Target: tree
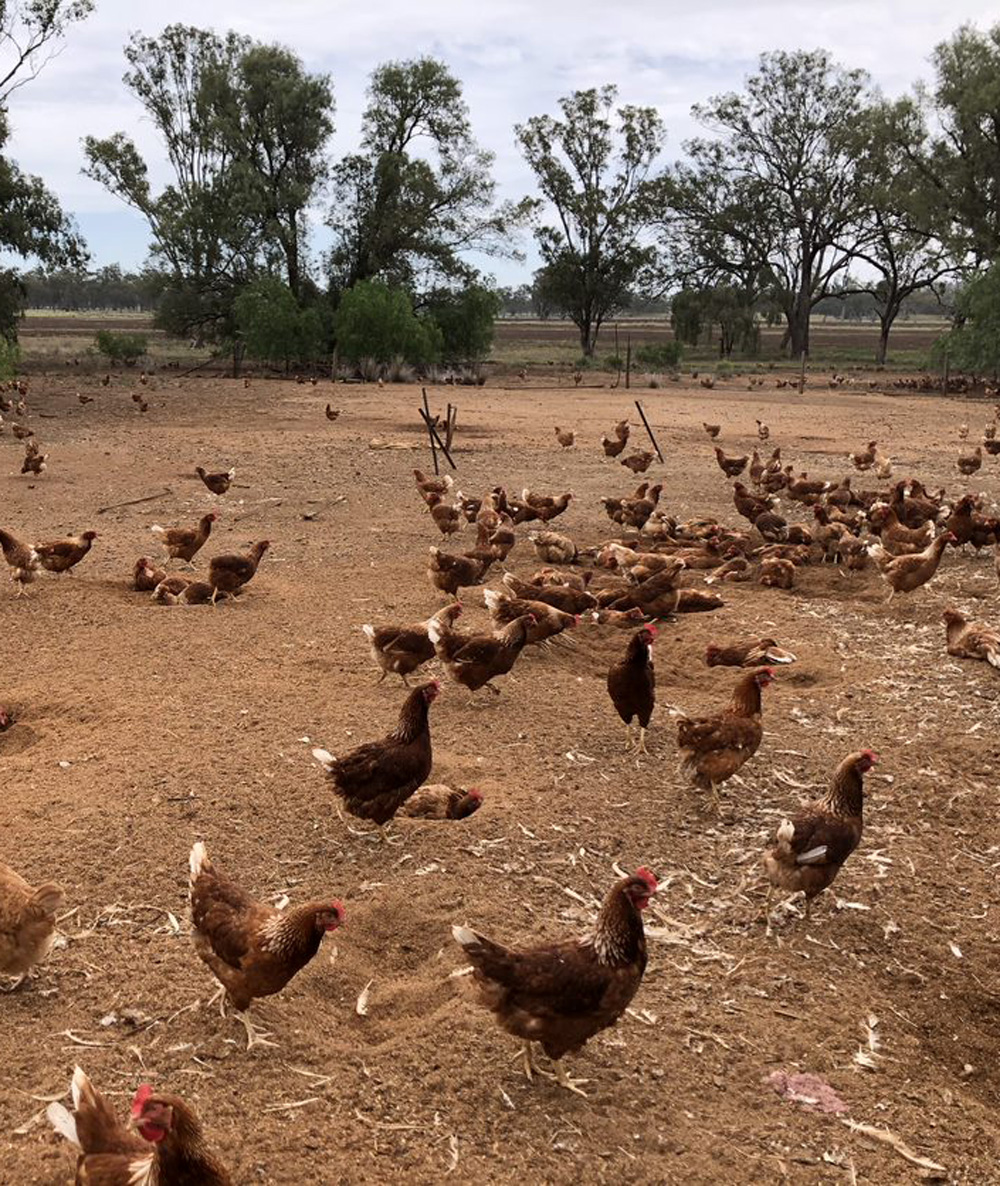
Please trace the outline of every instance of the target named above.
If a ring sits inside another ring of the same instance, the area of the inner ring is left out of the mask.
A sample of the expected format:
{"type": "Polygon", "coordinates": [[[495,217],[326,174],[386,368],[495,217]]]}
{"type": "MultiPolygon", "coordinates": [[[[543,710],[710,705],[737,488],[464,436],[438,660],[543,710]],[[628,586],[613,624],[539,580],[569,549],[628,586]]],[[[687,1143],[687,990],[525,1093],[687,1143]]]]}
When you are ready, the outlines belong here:
{"type": "Polygon", "coordinates": [[[696,118],[717,134],[715,139],[697,138],[684,145],[692,164],[676,166],[665,185],[661,200],[669,210],[665,220],[675,241],[691,238],[686,251],[687,263],[712,283],[728,276],[752,301],[755,287],[769,294],[779,305],[787,321],[789,347],[793,357],[809,350],[809,314],[848,266],[865,233],[860,223],[859,175],[852,134],[870,91],[866,74],[837,67],[824,51],[763,54],[758,72],[747,80],[745,92],[724,95],[692,109],[696,118]]]}
{"type": "Polygon", "coordinates": [[[972,280],[960,295],[957,310],[960,322],[938,345],[938,353],[946,352],[951,364],[964,371],[978,375],[990,374],[996,379],[1000,370],[1000,264],[994,264],[989,270],[972,280]]]}
{"type": "Polygon", "coordinates": [[[343,294],[334,319],[338,354],[348,362],[357,363],[366,357],[385,364],[399,357],[410,363],[422,364],[437,360],[440,354],[442,335],[434,323],[415,315],[408,293],[399,288],[393,288],[379,280],[360,282],[343,294]]]}
{"type": "Polygon", "coordinates": [[[375,277],[412,290],[421,270],[439,279],[469,280],[474,272],[462,257],[470,249],[490,255],[510,254],[505,243],[512,227],[523,217],[523,211],[513,205],[496,206],[492,154],[481,149],[474,140],[460,84],[443,63],[430,58],[384,64],[372,73],[362,125],[362,150],[343,158],[333,169],[334,200],[328,221],[335,239],[329,262],[334,289],[342,290],[375,277]]]}
{"type": "Polygon", "coordinates": [[[281,363],[287,372],[293,362],[312,363],[324,353],[323,325],[317,308],[302,308],[290,287],[275,277],[261,277],[242,290],[235,300],[234,313],[236,331],[243,343],[247,356],[272,363],[281,363]]]}
{"type": "Polygon", "coordinates": [[[583,355],[592,357],[601,326],[608,316],[627,306],[630,289],[641,282],[654,257],[653,247],[644,238],[653,221],[653,186],[649,175],[664,141],[665,129],[654,108],[623,106],[613,111],[618,92],[614,85],[576,92],[560,100],[562,120],[546,115],[533,117],[515,130],[523,155],[535,175],[543,200],[554,211],[558,225],[543,225],[535,231],[543,262],[544,288],[551,301],[569,316],[578,329],[583,355]]]}
{"type": "Polygon", "coordinates": [[[42,69],[59,51],[59,46],[70,26],[83,20],[93,11],[94,0],[0,0],[0,108],[7,109],[12,92],[36,78],[42,69]]]}
{"type": "Polygon", "coordinates": [[[434,321],[441,333],[441,357],[450,362],[467,362],[480,361],[488,355],[493,341],[495,320],[500,311],[501,303],[498,293],[481,285],[470,285],[460,290],[437,289],[431,292],[424,303],[426,314],[434,321]]]}

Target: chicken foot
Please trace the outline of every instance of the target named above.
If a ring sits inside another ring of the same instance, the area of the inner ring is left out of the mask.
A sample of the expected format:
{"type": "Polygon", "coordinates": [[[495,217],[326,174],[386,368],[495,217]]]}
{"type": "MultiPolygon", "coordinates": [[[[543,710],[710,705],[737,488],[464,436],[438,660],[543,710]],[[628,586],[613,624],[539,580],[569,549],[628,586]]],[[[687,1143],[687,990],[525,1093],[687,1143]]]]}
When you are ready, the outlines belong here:
{"type": "Polygon", "coordinates": [[[279,1043],[268,1040],[271,1036],[270,1031],[259,1030],[252,1024],[246,1012],[236,1011],[235,1017],[245,1029],[247,1036],[247,1051],[259,1046],[278,1047],[279,1043]]]}

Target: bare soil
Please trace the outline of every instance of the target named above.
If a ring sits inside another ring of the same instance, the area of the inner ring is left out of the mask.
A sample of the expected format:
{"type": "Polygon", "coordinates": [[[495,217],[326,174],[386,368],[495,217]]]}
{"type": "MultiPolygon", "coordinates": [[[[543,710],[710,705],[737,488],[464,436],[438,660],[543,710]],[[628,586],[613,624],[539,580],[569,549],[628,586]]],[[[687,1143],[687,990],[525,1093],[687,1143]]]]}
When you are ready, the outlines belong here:
{"type": "MultiPolygon", "coordinates": [[[[72,1179],[72,1156],[39,1115],[79,1062],[122,1111],[142,1080],[189,1098],[238,1183],[491,1181],[653,1183],[906,1183],[922,1172],[891,1147],[777,1094],[763,1081],[776,1070],[817,1074],[846,1102],[850,1120],[890,1130],[953,1182],[1000,1183],[997,856],[998,672],[948,657],[939,613],[953,601],[995,622],[998,591],[991,558],[949,552],[934,583],[887,608],[879,576],[810,568],[790,594],[745,584],[724,588],[725,608],[665,623],[656,650],[658,697],[647,757],[626,756],[604,679],[627,634],[591,625],[520,661],[497,699],[448,685],[433,710],[434,780],[482,787],[485,806],[463,824],[397,820],[402,845],[382,847],[340,816],[309,747],[343,750],[391,728],[404,692],[396,680],[378,683],[360,625],[423,619],[442,603],[425,578],[427,546],[443,543],[412,487],[411,468],[430,464],[417,419],[418,390],[156,376],[141,416],[125,380],[61,375],[32,378],[29,418],[51,459],[40,479],[18,476],[22,450],[9,434],[0,437],[0,522],[33,541],[92,528],[101,536],[74,576],[43,575],[22,601],[0,575],[0,695],[19,720],[0,740],[0,857],[34,882],[55,878],[68,889],[62,942],[33,981],[0,999],[0,1181],[52,1186],[72,1179]],[[665,887],[648,914],[650,964],[632,1012],[570,1062],[590,1099],[521,1078],[512,1042],[458,990],[454,921],[516,945],[582,932],[615,876],[613,865],[652,867],[665,887]],[[216,986],[188,939],[186,873],[189,846],[201,837],[221,866],[261,898],[340,896],[348,920],[283,994],[252,1009],[278,1047],[245,1052],[243,1031],[206,1005],[216,986]],[[765,938],[759,858],[770,832],[801,798],[819,792],[843,755],[868,745],[883,755],[869,788],[864,841],[806,923],[797,907],[765,938]],[[720,709],[739,673],[702,665],[706,643],[771,634],[800,657],[766,693],[764,746],[725,791],[721,818],[677,770],[674,713],[720,709]],[[274,546],[237,605],[167,609],[128,589],[135,557],[158,552],[149,525],[192,522],[216,502],[192,475],[194,465],[238,467],[205,556],[267,537],[274,546]],[[154,501],[97,514],[98,508],[165,492],[154,501]],[[343,410],[333,425],[322,414],[327,399],[343,410]],[[370,982],[368,1016],[354,1003],[370,982]]],[[[650,471],[671,514],[737,516],[700,422],[721,422],[727,452],[747,451],[760,416],[788,457],[815,476],[843,477],[846,452],[876,436],[898,469],[960,494],[958,423],[981,427],[982,404],[820,390],[748,392],[741,383],[641,393],[667,460],[650,471]]],[[[631,409],[624,391],[438,389],[431,405],[458,399],[457,482],[468,493],[500,484],[576,494],[558,527],[586,546],[611,535],[597,499],[633,489],[636,479],[600,454],[599,437],[631,409]],[[576,428],[579,445],[561,451],[552,425],[576,428]]],[[[526,539],[507,562],[521,576],[539,567],[526,539]]],[[[997,461],[988,458],[973,487],[997,495],[997,461]]],[[[487,623],[478,592],[467,592],[468,623],[487,623]]]]}

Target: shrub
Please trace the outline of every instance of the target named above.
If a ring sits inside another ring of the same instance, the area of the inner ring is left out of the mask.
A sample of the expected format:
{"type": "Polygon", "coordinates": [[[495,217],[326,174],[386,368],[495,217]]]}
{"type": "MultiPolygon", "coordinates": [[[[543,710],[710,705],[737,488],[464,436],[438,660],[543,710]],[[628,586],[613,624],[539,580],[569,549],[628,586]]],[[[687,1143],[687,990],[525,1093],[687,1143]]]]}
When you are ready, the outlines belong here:
{"type": "Polygon", "coordinates": [[[251,284],[238,295],[234,304],[234,321],[237,335],[243,341],[247,356],[273,364],[283,364],[287,371],[293,361],[303,363],[313,362],[324,353],[324,338],[322,320],[317,309],[301,307],[290,289],[277,278],[262,277],[251,284]]]}
{"type": "Polygon", "coordinates": [[[605,357],[602,365],[604,370],[613,371],[619,371],[623,369],[624,365],[624,360],[619,354],[613,354],[605,357]]]}
{"type": "Polygon", "coordinates": [[[432,320],[417,317],[407,294],[402,289],[394,289],[379,281],[361,281],[343,293],[334,320],[338,354],[345,360],[356,364],[366,357],[384,365],[398,357],[412,364],[426,364],[440,357],[442,346],[442,332],[432,320]]]}
{"type": "Polygon", "coordinates": [[[113,363],[121,363],[127,366],[133,366],[148,350],[148,339],[146,335],[133,333],[118,333],[102,329],[95,335],[95,344],[98,351],[113,363]]]}
{"type": "Polygon", "coordinates": [[[16,341],[11,341],[0,333],[0,380],[8,381],[15,376],[20,357],[20,352],[16,341]]]}
{"type": "Polygon", "coordinates": [[[946,355],[953,367],[976,375],[991,374],[996,375],[1000,370],[1000,264],[994,264],[989,270],[970,282],[959,297],[956,307],[963,323],[933,344],[932,356],[940,365],[946,355]]]}
{"type": "Polygon", "coordinates": [[[650,343],[638,347],[635,354],[637,361],[648,366],[665,368],[676,367],[681,363],[683,356],[683,344],[677,340],[654,344],[650,343]]]}
{"type": "Polygon", "coordinates": [[[487,357],[492,347],[495,320],[500,311],[501,302],[497,293],[480,285],[472,285],[459,291],[437,289],[429,295],[426,305],[428,315],[438,327],[442,336],[442,357],[451,362],[473,362],[487,357]]]}

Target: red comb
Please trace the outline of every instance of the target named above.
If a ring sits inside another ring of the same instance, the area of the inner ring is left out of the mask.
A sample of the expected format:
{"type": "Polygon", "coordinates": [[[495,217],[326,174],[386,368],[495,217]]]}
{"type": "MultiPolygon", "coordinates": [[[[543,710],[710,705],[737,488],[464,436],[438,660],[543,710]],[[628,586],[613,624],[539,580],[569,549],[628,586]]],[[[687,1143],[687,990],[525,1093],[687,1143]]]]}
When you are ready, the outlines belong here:
{"type": "Polygon", "coordinates": [[[142,1114],[146,1103],[153,1094],[153,1089],[151,1085],[147,1083],[140,1086],[134,1095],[131,1107],[131,1114],[133,1119],[138,1119],[142,1114]]]}
{"type": "Polygon", "coordinates": [[[647,867],[643,866],[636,869],[636,876],[645,881],[650,888],[651,892],[655,892],[658,888],[658,883],[656,877],[647,867]]]}

